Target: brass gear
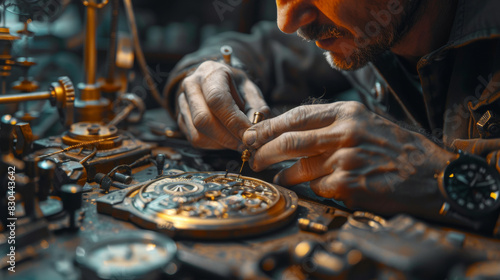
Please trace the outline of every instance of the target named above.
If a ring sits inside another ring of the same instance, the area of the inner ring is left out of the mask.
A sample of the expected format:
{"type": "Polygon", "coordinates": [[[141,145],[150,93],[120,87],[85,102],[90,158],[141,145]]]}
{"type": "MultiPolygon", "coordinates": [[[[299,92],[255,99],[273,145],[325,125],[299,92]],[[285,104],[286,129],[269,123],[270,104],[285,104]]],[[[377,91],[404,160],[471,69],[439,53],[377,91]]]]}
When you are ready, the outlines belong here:
{"type": "Polygon", "coordinates": [[[51,104],[57,107],[60,116],[64,126],[69,127],[74,121],[74,108],[75,92],[73,84],[70,79],[66,75],[58,78],[58,83],[52,83],[50,90],[51,94],[51,104]]]}

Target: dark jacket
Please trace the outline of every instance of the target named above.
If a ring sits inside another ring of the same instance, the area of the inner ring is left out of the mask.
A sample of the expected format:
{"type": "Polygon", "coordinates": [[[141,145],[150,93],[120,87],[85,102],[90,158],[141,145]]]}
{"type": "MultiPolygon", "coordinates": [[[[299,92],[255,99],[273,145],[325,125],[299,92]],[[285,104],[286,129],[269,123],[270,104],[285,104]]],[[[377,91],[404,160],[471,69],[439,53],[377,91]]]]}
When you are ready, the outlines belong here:
{"type": "MultiPolygon", "coordinates": [[[[360,95],[360,99],[373,111],[412,126],[416,126],[442,141],[443,146],[453,150],[461,149],[485,157],[500,173],[500,0],[459,0],[451,33],[447,44],[421,58],[418,64],[418,77],[413,77],[405,71],[394,54],[387,52],[375,61],[356,71],[343,73],[360,95]],[[477,126],[482,116],[486,126],[477,126]]],[[[321,52],[313,43],[306,43],[296,36],[283,34],[276,27],[276,23],[261,23],[254,28],[251,34],[227,33],[210,39],[196,52],[185,57],[174,69],[164,92],[173,108],[177,85],[191,68],[206,60],[221,60],[220,47],[225,44],[233,46],[234,54],[250,76],[260,86],[270,105],[277,105],[301,102],[311,95],[332,98],[338,92],[338,88],[345,89],[344,81],[336,70],[330,69],[321,52]]]]}

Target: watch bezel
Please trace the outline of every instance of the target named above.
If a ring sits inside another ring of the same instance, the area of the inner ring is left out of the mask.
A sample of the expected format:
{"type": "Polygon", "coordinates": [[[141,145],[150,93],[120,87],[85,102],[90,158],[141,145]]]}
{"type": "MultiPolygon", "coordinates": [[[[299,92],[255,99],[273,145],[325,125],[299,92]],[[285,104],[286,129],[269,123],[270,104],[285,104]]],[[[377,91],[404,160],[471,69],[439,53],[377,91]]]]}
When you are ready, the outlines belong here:
{"type": "Polygon", "coordinates": [[[475,218],[476,217],[483,217],[496,211],[500,206],[500,198],[497,198],[493,206],[487,207],[483,210],[477,209],[472,210],[467,208],[459,204],[453,199],[449,195],[447,188],[448,186],[448,181],[444,178],[448,178],[452,172],[456,173],[456,167],[464,164],[468,164],[475,163],[480,167],[484,167],[486,170],[486,174],[491,175],[494,179],[499,190],[497,192],[500,197],[500,176],[497,171],[486,162],[483,158],[473,155],[462,153],[460,153],[459,157],[455,160],[450,162],[446,167],[439,178],[439,186],[440,190],[446,201],[449,205],[451,210],[455,211],[460,214],[469,217],[475,218]]]}

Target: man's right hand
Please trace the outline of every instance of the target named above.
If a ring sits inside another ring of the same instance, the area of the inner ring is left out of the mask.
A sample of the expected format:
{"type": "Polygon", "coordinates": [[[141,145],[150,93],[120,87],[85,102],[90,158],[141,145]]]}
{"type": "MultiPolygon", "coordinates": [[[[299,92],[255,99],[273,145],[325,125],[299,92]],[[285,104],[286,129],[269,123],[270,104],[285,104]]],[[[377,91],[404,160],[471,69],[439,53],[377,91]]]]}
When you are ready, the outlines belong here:
{"type": "Polygon", "coordinates": [[[177,121],[180,128],[194,147],[209,149],[230,149],[242,151],[244,147],[242,140],[244,132],[251,126],[251,122],[254,112],[258,111],[268,116],[270,112],[269,108],[264,100],[260,90],[248,77],[243,71],[215,61],[208,61],[203,63],[190,75],[185,78],[181,85],[181,93],[178,98],[178,110],[177,121]]]}

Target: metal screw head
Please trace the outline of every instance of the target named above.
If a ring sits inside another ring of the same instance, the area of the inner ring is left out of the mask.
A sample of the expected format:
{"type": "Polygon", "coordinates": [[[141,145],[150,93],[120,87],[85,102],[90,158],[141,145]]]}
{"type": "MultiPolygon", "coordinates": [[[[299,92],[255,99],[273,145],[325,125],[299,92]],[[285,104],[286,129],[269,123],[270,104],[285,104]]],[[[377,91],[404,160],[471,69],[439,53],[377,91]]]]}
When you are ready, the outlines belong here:
{"type": "Polygon", "coordinates": [[[498,135],[500,132],[500,124],[496,123],[494,123],[488,126],[488,132],[493,135],[498,135]]]}
{"type": "Polygon", "coordinates": [[[100,129],[100,125],[96,124],[93,124],[87,128],[88,133],[91,135],[99,135],[100,129]]]}

